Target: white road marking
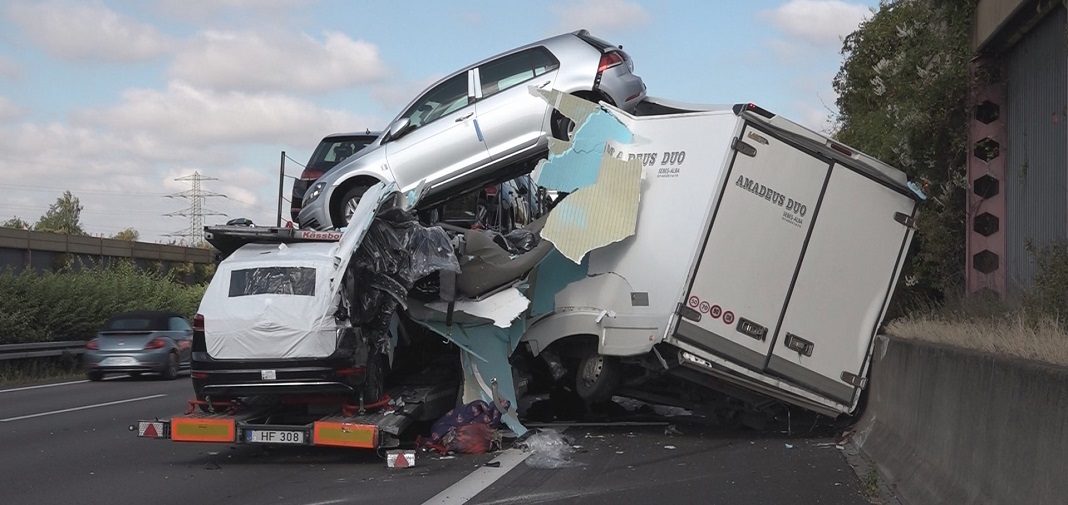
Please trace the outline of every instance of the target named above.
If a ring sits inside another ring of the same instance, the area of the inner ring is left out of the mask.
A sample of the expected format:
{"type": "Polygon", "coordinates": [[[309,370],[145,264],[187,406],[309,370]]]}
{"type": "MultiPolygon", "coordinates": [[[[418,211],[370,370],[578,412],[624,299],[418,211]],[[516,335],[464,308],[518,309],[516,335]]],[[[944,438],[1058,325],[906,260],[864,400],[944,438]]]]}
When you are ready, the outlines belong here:
{"type": "Polygon", "coordinates": [[[459,505],[465,503],[487,488],[529,457],[531,453],[512,448],[502,452],[494,461],[500,463],[500,467],[481,467],[448,488],[426,501],[423,505],[459,505]]]}
{"type": "Polygon", "coordinates": [[[33,418],[82,410],[102,407],[131,402],[140,401],[168,396],[165,394],[157,394],[148,396],[90,405],[34,414],[27,415],[3,419],[0,419],[0,422],[8,422],[33,418]]]}
{"type": "Polygon", "coordinates": [[[39,385],[33,386],[29,386],[4,390],[0,390],[0,393],[14,392],[21,391],[43,388],[77,384],[88,382],[87,380],[79,380],[77,381],[66,382],[60,383],[39,385]]]}

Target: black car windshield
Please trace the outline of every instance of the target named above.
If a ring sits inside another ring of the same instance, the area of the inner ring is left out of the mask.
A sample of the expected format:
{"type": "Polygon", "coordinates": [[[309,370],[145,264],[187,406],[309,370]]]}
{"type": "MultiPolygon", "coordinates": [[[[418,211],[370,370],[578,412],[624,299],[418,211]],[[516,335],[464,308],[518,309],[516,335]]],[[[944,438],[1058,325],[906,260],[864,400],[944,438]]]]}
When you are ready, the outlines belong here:
{"type": "Polygon", "coordinates": [[[315,269],[308,267],[261,267],[233,271],[230,278],[229,297],[234,297],[267,294],[277,294],[315,296],[315,269]]]}
{"type": "Polygon", "coordinates": [[[362,135],[364,136],[330,137],[322,140],[313,153],[307,168],[325,171],[343,161],[373,142],[375,138],[371,135],[362,135]]]}
{"type": "Polygon", "coordinates": [[[118,318],[110,320],[103,331],[126,331],[149,330],[167,330],[166,321],[161,321],[157,319],[141,317],[131,317],[127,318],[118,318]]]}

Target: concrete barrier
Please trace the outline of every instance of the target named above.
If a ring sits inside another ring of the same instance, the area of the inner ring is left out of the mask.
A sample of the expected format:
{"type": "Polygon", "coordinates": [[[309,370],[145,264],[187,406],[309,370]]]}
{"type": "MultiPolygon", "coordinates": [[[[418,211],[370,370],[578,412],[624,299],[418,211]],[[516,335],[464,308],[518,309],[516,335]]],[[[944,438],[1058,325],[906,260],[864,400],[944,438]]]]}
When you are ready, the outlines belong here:
{"type": "Polygon", "coordinates": [[[868,405],[853,434],[853,443],[876,465],[882,479],[904,504],[1068,504],[1068,369],[909,340],[879,337],[873,359],[868,405]]]}

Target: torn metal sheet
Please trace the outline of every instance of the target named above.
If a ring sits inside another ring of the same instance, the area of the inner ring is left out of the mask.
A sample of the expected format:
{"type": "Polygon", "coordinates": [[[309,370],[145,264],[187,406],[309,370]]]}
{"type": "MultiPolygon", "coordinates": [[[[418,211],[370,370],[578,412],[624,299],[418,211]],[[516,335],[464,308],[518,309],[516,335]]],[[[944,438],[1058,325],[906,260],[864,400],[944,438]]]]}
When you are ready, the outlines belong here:
{"type": "Polygon", "coordinates": [[[495,403],[503,414],[502,421],[517,435],[523,435],[527,430],[518,419],[515,408],[517,400],[509,357],[517,346],[526,329],[525,321],[517,319],[510,327],[503,328],[490,324],[455,324],[448,328],[443,321],[418,321],[423,325],[458,345],[461,350],[461,362],[464,373],[464,396],[462,400],[465,404],[480,399],[489,403],[495,403]]]}
{"type": "MultiPolygon", "coordinates": [[[[481,300],[459,300],[455,302],[454,310],[493,321],[494,325],[501,328],[508,328],[529,306],[530,302],[519,290],[513,287],[500,292],[481,300]]],[[[428,304],[429,308],[443,312],[447,311],[447,303],[439,301],[428,304]]]]}
{"type": "Polygon", "coordinates": [[[578,190],[559,203],[549,215],[542,233],[542,238],[551,241],[562,254],[578,264],[589,251],[624,239],[634,234],[637,225],[642,169],[641,163],[637,158],[624,161],[604,156],[600,163],[596,183],[578,190]]]}
{"type": "MultiPolygon", "coordinates": [[[[378,183],[367,189],[361,198],[343,234],[334,251],[336,268],[337,273],[342,273],[346,270],[354,252],[363,239],[371,225],[376,213],[384,201],[392,195],[396,188],[393,182],[388,184],[378,183]]],[[[343,275],[336,275],[331,281],[331,288],[333,292],[338,292],[343,275]]]]}
{"type": "Polygon", "coordinates": [[[583,279],[587,276],[589,267],[589,258],[584,258],[582,262],[577,264],[567,259],[558,251],[554,250],[548,254],[531,274],[531,288],[528,293],[531,297],[530,318],[535,320],[544,315],[552,313],[556,308],[555,296],[568,285],[573,282],[583,279]]]}
{"type": "Polygon", "coordinates": [[[601,158],[604,154],[607,141],[611,140],[621,143],[630,143],[633,135],[617,118],[596,104],[570,95],[554,91],[550,93],[541,92],[542,96],[576,124],[572,141],[561,151],[559,142],[551,142],[549,155],[546,161],[540,162],[531,175],[537,184],[547,189],[565,192],[570,192],[593,184],[597,180],[601,158]]]}

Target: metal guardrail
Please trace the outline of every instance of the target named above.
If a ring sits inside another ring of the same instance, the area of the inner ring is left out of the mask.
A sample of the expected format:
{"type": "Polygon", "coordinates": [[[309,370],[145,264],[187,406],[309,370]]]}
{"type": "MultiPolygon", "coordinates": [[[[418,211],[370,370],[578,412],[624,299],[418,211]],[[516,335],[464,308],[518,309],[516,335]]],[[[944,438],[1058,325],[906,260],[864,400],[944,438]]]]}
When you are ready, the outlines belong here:
{"type": "Polygon", "coordinates": [[[55,342],[46,342],[0,345],[0,361],[29,358],[61,356],[65,354],[81,355],[85,350],[86,341],[57,341],[55,342]]]}

